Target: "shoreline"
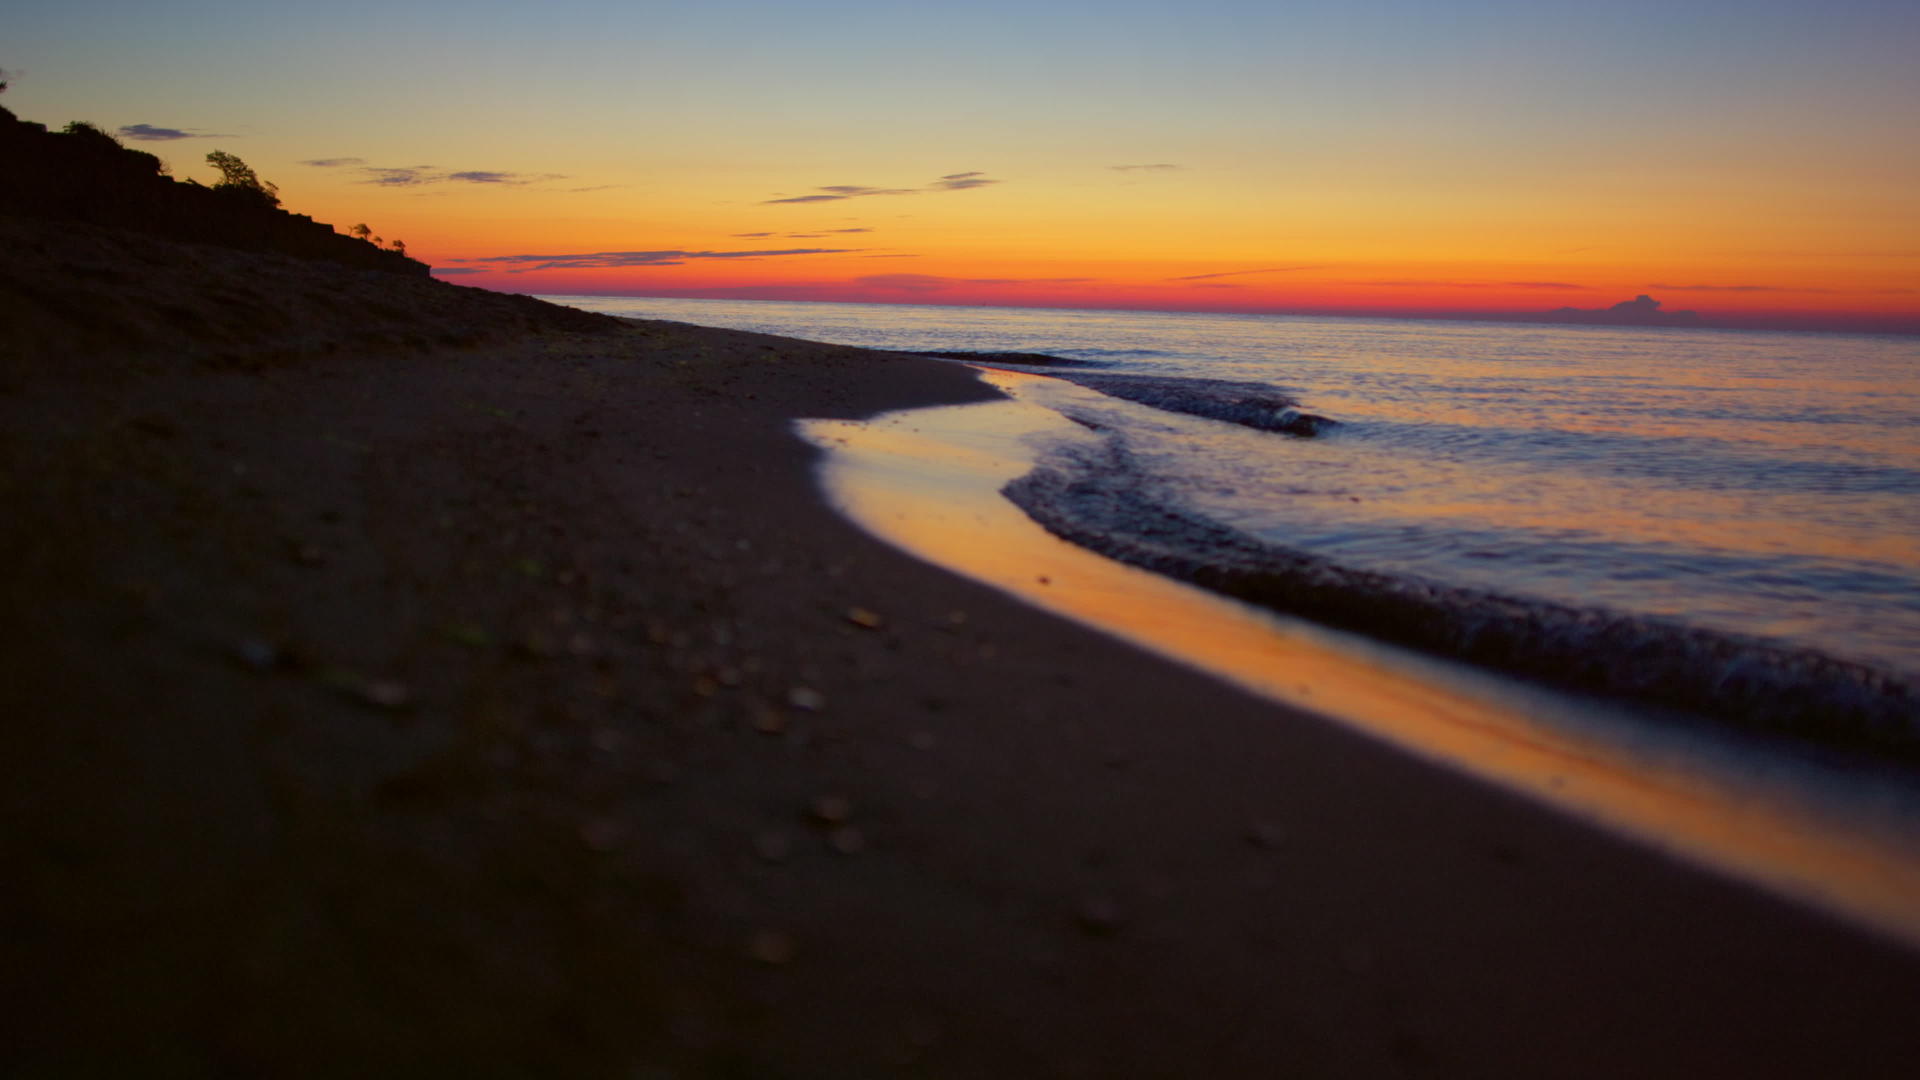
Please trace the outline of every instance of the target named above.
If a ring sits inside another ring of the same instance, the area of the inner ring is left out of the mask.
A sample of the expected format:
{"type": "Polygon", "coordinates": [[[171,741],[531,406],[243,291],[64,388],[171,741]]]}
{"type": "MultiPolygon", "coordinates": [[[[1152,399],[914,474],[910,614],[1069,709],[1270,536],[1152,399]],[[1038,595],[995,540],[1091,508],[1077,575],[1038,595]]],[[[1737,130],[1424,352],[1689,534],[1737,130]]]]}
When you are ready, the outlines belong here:
{"type": "Polygon", "coordinates": [[[1769,744],[1746,732],[1707,729],[1696,716],[1635,710],[1420,652],[1201,586],[1179,573],[1155,573],[1155,562],[1111,558],[1098,543],[1075,543],[1011,493],[1068,448],[1098,442],[1031,390],[1053,374],[986,369],[981,376],[1009,400],[903,410],[865,421],[803,421],[802,435],[825,451],[822,484],[843,514],[903,551],[1267,699],[1377,738],[1384,744],[1526,796],[1545,807],[1920,947],[1920,792],[1905,764],[1850,755],[1810,756],[1801,744],[1769,744]]]}
{"type": "MultiPolygon", "coordinates": [[[[507,332],[464,346],[365,341],[230,364],[289,336],[281,322],[204,300],[195,313],[219,333],[189,352],[115,344],[112,292],[49,247],[20,270],[63,297],[0,368],[3,635],[7,857],[25,885],[4,903],[19,951],[6,988],[24,1002],[4,1055],[73,1072],[133,1063],[295,1075],[468,1063],[498,1073],[844,1076],[911,1070],[933,1075],[1386,1075],[1896,1075],[1920,1049],[1907,1009],[1920,993],[1920,957],[1045,614],[890,549],[830,509],[790,423],[992,397],[964,368],[758,335],[652,323],[634,330],[507,332]]],[[[336,281],[298,266],[195,252],[196,272],[288,291],[336,281]]],[[[498,303],[426,282],[390,305],[498,303]]],[[[296,329],[316,341],[334,333],[309,313],[296,329]]]]}

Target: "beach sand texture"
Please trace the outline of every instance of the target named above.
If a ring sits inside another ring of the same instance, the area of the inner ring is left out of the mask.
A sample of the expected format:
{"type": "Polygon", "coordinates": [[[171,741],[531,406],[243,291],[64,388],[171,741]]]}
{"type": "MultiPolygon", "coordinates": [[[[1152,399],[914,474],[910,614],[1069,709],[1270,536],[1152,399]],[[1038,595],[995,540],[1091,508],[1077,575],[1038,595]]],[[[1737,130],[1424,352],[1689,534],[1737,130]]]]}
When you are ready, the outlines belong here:
{"type": "Polygon", "coordinates": [[[1896,1076],[1920,1059],[1920,957],[1084,630],[894,552],[828,509],[791,422],[990,397],[967,369],[933,361],[667,323],[624,323],[439,283],[78,228],[7,222],[0,237],[0,759],[5,770],[5,1061],[29,1075],[180,1075],[979,1076],[1896,1076]]]}

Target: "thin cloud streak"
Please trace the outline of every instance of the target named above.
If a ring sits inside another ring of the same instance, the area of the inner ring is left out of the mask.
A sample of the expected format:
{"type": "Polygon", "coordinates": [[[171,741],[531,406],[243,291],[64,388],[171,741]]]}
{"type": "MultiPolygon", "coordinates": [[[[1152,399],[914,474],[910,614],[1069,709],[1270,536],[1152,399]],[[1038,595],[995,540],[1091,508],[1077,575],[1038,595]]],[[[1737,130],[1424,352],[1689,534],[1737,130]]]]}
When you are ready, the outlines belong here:
{"type": "MultiPolygon", "coordinates": [[[[494,186],[524,186],[566,179],[566,174],[531,174],[497,170],[445,170],[432,165],[420,165],[401,167],[380,167],[366,165],[364,159],[351,157],[304,160],[300,164],[320,168],[348,168],[364,177],[356,183],[387,187],[417,187],[451,183],[463,183],[494,186]]],[[[601,190],[612,185],[571,189],[575,192],[601,190]]]]}
{"type": "Polygon", "coordinates": [[[1319,264],[1294,266],[1190,275],[1164,279],[1170,281],[1196,281],[1235,276],[1289,272],[1326,268],[1319,264]]]}
{"type": "Polygon", "coordinates": [[[1108,166],[1109,170],[1125,172],[1146,171],[1176,171],[1184,169],[1181,165],[1169,163],[1155,163],[1151,164],[1133,164],[1108,166]]]}
{"type": "Polygon", "coordinates": [[[930,190],[967,190],[1001,182],[985,177],[984,173],[976,171],[945,175],[931,185],[930,190]]]}
{"type": "Polygon", "coordinates": [[[829,185],[817,187],[814,194],[782,197],[765,200],[760,205],[805,204],[839,201],[856,198],[883,196],[904,196],[932,192],[969,190],[1003,182],[976,171],[943,175],[924,188],[881,188],[864,185],[829,185]]]}
{"type": "Polygon", "coordinates": [[[924,294],[939,292],[958,286],[969,285],[1081,284],[1094,282],[1100,279],[1080,277],[1015,279],[1005,278],[955,278],[924,274],[896,273],[861,276],[855,279],[856,283],[872,288],[905,293],[924,294]]]}
{"type": "Polygon", "coordinates": [[[1540,290],[1585,290],[1586,286],[1561,282],[1484,282],[1433,280],[1376,280],[1344,282],[1353,285],[1400,288],[1434,288],[1495,289],[1506,288],[1540,290]]]}
{"type": "Polygon", "coordinates": [[[228,134],[202,132],[137,123],[120,127],[117,132],[121,137],[139,141],[169,141],[196,138],[234,138],[239,136],[228,134]]]}
{"type": "Polygon", "coordinates": [[[1829,295],[1843,294],[1864,295],[1900,295],[1911,294],[1916,290],[1904,288],[1860,290],[1832,289],[1827,288],[1741,284],[1730,285],[1702,284],[1685,285],[1654,283],[1644,287],[1666,291],[1748,293],[1774,293],[1779,292],[1829,295]]]}
{"type": "Polygon", "coordinates": [[[571,254],[519,254],[482,257],[459,260],[496,266],[511,274],[557,269],[599,269],[685,265],[688,261],[703,260],[752,259],[787,256],[845,254],[856,252],[860,249],[835,249],[804,248],[737,251],[707,251],[669,250],[606,252],[571,254]]]}
{"type": "Polygon", "coordinates": [[[1795,292],[1826,293],[1833,290],[1815,288],[1801,289],[1786,287],[1744,284],[1730,285],[1717,285],[1705,284],[1683,285],[1659,283],[1653,283],[1644,287],[1666,291],[1757,293],[1786,291],[1795,292]]]}

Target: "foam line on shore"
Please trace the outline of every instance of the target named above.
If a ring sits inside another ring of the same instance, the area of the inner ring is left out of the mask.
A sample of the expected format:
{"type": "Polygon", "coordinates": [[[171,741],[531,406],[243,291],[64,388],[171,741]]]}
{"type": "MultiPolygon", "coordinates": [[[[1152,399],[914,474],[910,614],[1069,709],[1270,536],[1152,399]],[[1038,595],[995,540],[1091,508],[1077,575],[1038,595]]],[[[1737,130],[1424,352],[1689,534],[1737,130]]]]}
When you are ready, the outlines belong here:
{"type": "Polygon", "coordinates": [[[982,375],[1014,400],[896,412],[862,422],[802,420],[801,435],[826,450],[819,477],[833,505],[869,532],[916,556],[1284,704],[1318,713],[1447,766],[1470,773],[1702,865],[1709,866],[1920,947],[1920,800],[1895,777],[1758,755],[1695,730],[1661,730],[1625,712],[1499,679],[1244,604],[1103,558],[1049,534],[1000,494],[1001,487],[1035,467],[1035,441],[1095,437],[1019,394],[1037,375],[992,370],[982,375]]]}

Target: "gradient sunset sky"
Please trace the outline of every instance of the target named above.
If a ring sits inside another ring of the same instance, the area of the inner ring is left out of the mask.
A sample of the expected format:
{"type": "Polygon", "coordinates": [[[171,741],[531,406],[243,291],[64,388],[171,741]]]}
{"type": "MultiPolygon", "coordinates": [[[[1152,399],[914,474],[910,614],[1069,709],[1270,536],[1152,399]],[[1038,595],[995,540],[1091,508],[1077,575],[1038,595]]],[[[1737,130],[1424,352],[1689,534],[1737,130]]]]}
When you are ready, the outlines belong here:
{"type": "Polygon", "coordinates": [[[176,176],[211,180],[207,150],[235,152],[280,188],[286,206],[343,228],[362,220],[458,282],[522,292],[1341,313],[1507,312],[1608,305],[1642,293],[1716,317],[1920,328],[1920,1],[1620,0],[1415,0],[819,2],[292,2],[63,0],[9,5],[0,54],[13,86],[1,101],[26,120],[90,120],[167,159],[176,176]]]}

